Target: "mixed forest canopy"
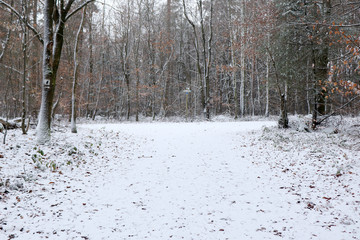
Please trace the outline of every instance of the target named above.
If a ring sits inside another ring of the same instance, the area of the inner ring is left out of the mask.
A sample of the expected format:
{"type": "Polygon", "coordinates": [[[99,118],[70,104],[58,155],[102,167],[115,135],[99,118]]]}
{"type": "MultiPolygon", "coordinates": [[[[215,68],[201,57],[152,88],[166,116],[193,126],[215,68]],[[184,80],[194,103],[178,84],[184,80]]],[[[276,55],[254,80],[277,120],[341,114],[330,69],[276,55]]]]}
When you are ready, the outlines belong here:
{"type": "Polygon", "coordinates": [[[76,117],[94,118],[99,115],[117,119],[137,119],[143,116],[156,118],[174,116],[204,117],[209,118],[214,115],[229,114],[236,118],[248,115],[281,115],[283,127],[287,125],[286,113],[312,115],[314,129],[326,117],[333,114],[359,114],[360,52],[360,1],[336,0],[170,0],[75,1],[0,0],[0,113],[2,118],[12,119],[17,117],[39,119],[40,106],[48,109],[44,121],[49,129],[51,120],[57,114],[68,116],[75,122],[76,117]]]}

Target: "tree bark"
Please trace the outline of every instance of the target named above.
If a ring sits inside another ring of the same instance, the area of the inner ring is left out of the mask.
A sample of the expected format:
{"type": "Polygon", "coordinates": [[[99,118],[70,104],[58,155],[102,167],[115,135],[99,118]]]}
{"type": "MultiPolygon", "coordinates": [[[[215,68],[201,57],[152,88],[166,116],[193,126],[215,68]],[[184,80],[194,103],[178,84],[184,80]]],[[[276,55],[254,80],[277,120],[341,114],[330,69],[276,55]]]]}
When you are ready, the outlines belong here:
{"type": "Polygon", "coordinates": [[[62,0],[58,7],[54,0],[45,0],[43,15],[44,19],[43,60],[43,75],[42,94],[41,105],[38,119],[37,134],[37,142],[40,144],[44,144],[50,141],[51,137],[51,126],[52,108],[55,91],[57,73],[60,63],[64,37],[65,24],[67,20],[82,8],[95,0],[87,0],[69,14],[71,7],[74,2],[73,0],[69,0],[66,5],[62,0]]]}
{"type": "Polygon", "coordinates": [[[82,31],[83,26],[86,14],[86,6],[83,10],[82,18],[79,27],[76,37],[74,51],[74,69],[73,78],[72,93],[72,97],[71,116],[71,132],[73,133],[77,133],[76,122],[76,114],[77,116],[76,109],[76,91],[77,87],[78,69],[79,64],[78,61],[78,52],[80,36],[82,31]]]}
{"type": "Polygon", "coordinates": [[[241,70],[240,89],[240,111],[241,117],[244,117],[245,115],[245,69],[246,71],[245,62],[245,52],[246,46],[245,48],[246,43],[245,34],[245,0],[241,0],[241,25],[242,23],[241,30],[241,41],[242,41],[241,45],[240,62],[241,70]]]}
{"type": "MultiPolygon", "coordinates": [[[[27,70],[27,51],[28,45],[27,47],[28,35],[28,30],[26,26],[26,24],[22,23],[22,31],[23,31],[22,35],[22,40],[23,60],[23,69],[22,90],[22,111],[21,120],[22,118],[21,125],[22,133],[27,135],[27,129],[25,121],[26,121],[26,113],[27,115],[26,106],[26,90],[27,70]]],[[[22,14],[24,18],[24,21],[27,22],[28,20],[28,11],[27,2],[23,0],[22,1],[22,14]]]]}
{"type": "MultiPolygon", "coordinates": [[[[318,117],[326,114],[325,97],[327,93],[325,87],[325,83],[328,78],[329,49],[329,45],[328,28],[325,26],[318,26],[318,30],[323,38],[320,43],[313,42],[313,52],[313,68],[315,80],[314,85],[315,96],[314,97],[314,105],[312,119],[312,128],[315,129],[319,123],[318,122],[318,117]]],[[[331,6],[331,0],[323,0],[321,5],[321,9],[318,10],[319,18],[325,22],[330,24],[331,6]]]]}
{"type": "Polygon", "coordinates": [[[280,118],[278,122],[279,123],[279,127],[283,128],[287,128],[289,127],[288,123],[289,123],[287,111],[287,106],[286,98],[285,94],[282,94],[281,97],[281,103],[280,114],[280,118]]]}

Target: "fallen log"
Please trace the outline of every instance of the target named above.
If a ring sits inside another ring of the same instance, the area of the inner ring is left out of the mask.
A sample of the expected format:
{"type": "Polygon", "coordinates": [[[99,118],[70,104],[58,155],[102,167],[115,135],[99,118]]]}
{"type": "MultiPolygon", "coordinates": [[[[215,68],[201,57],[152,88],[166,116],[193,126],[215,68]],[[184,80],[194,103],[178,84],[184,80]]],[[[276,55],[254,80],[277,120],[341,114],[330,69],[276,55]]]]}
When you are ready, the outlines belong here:
{"type": "MultiPolygon", "coordinates": [[[[21,127],[19,123],[18,125],[18,119],[8,120],[6,120],[2,118],[0,118],[0,125],[1,123],[3,127],[7,129],[14,129],[19,128],[21,127]]],[[[20,121],[21,123],[21,118],[20,121]]]]}

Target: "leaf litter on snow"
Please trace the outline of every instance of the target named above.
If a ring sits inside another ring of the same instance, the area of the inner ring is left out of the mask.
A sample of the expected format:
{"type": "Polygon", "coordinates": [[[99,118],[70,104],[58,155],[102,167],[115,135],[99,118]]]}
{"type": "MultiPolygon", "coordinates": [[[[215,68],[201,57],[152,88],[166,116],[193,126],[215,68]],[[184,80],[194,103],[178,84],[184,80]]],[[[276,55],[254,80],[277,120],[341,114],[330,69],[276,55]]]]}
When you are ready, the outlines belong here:
{"type": "Polygon", "coordinates": [[[82,198],[88,183],[87,178],[91,177],[92,172],[99,174],[97,171],[98,165],[106,164],[107,158],[103,152],[102,140],[108,141],[112,138],[111,133],[100,130],[95,132],[87,131],[82,134],[74,135],[66,133],[66,129],[60,128],[52,134],[52,142],[47,145],[35,145],[34,130],[27,135],[21,135],[20,131],[11,131],[7,138],[7,142],[0,151],[3,156],[0,160],[0,239],[20,237],[27,239],[45,237],[50,238],[58,236],[70,236],[70,230],[74,236],[81,234],[69,228],[46,224],[56,219],[62,219],[68,221],[82,213],[81,205],[86,208],[86,204],[82,198]],[[77,213],[71,213],[73,208],[81,208],[77,213]]]}
{"type": "Polygon", "coordinates": [[[359,239],[359,153],[356,149],[357,138],[350,129],[337,124],[338,133],[328,129],[310,133],[295,127],[289,130],[278,130],[273,123],[259,122],[216,122],[198,123],[92,124],[79,126],[79,135],[70,134],[65,128],[59,128],[53,134],[52,144],[37,147],[34,143],[34,131],[26,136],[16,131],[9,133],[8,142],[0,152],[4,157],[0,159],[0,238],[37,239],[41,238],[60,239],[258,239],[359,239]]]}
{"type": "Polygon", "coordinates": [[[360,167],[359,163],[360,153],[358,148],[359,136],[348,130],[353,127],[351,118],[336,124],[330,123],[316,131],[311,133],[294,128],[286,130],[264,128],[259,141],[267,143],[265,149],[259,149],[259,154],[273,152],[267,156],[265,161],[258,161],[257,164],[266,165],[279,180],[279,185],[272,187],[277,187],[296,197],[296,203],[301,207],[304,220],[313,226],[321,227],[325,232],[320,231],[318,227],[314,229],[312,235],[322,240],[325,235],[332,239],[359,239],[360,234],[359,211],[360,203],[359,199],[360,195],[360,167]]]}

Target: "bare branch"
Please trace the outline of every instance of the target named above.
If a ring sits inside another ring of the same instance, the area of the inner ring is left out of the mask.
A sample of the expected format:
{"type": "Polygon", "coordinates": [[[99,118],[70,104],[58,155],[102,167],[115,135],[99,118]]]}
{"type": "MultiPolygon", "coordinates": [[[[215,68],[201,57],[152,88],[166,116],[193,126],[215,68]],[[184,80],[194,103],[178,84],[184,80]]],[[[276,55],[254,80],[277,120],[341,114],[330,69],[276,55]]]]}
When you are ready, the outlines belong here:
{"type": "Polygon", "coordinates": [[[319,26],[332,27],[347,28],[360,27],[360,23],[352,24],[343,25],[327,24],[322,23],[308,22],[303,22],[299,23],[293,22],[295,23],[290,23],[287,25],[296,26],[302,26],[306,25],[315,26],[319,26]]]}
{"type": "Polygon", "coordinates": [[[0,63],[2,59],[7,48],[10,37],[10,35],[11,31],[9,30],[8,29],[8,33],[7,33],[5,41],[2,45],[2,51],[0,55],[0,63]]]}
{"type": "Polygon", "coordinates": [[[0,4],[4,5],[7,8],[12,12],[18,17],[20,21],[24,22],[29,29],[33,32],[39,41],[43,44],[43,40],[40,34],[37,29],[28,22],[25,19],[22,15],[18,12],[10,5],[2,0],[0,0],[0,4]]]}
{"type": "Polygon", "coordinates": [[[65,18],[65,22],[66,21],[79,11],[84,7],[91,3],[97,1],[95,0],[88,0],[82,4],[78,7],[65,18]]]}
{"type": "Polygon", "coordinates": [[[322,119],[320,121],[316,122],[316,125],[319,125],[327,119],[333,116],[338,113],[338,112],[360,97],[360,95],[358,95],[356,96],[348,101],[348,102],[344,104],[338,108],[336,109],[331,113],[326,116],[322,119]]]}
{"type": "Polygon", "coordinates": [[[69,0],[64,10],[66,14],[67,13],[69,12],[71,7],[74,2],[74,0],[69,0]]]}

